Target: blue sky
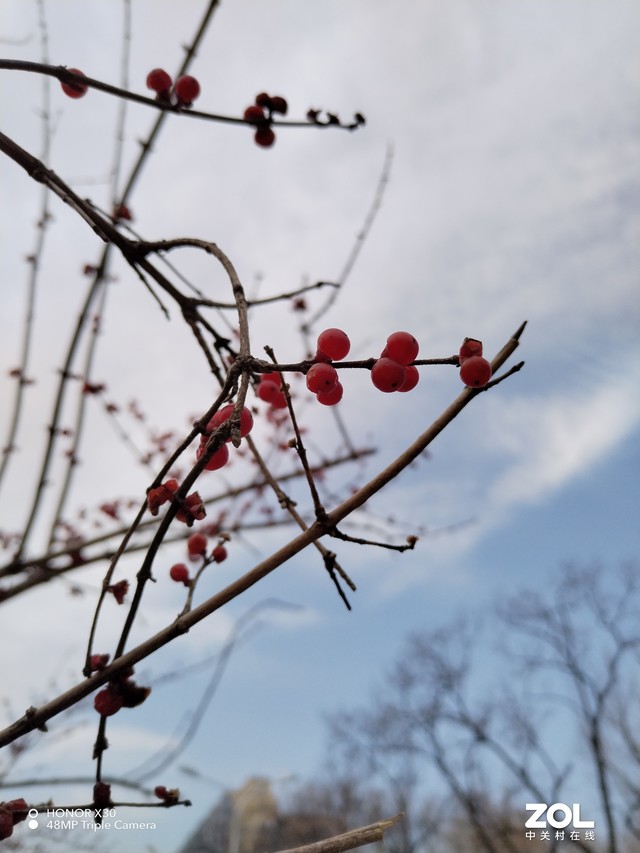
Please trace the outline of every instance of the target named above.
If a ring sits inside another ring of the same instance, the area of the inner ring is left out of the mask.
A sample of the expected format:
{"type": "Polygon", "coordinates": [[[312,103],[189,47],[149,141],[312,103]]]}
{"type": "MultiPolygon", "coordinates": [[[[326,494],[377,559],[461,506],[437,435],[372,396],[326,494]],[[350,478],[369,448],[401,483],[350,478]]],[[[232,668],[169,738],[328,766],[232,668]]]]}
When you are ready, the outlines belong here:
{"type": "MultiPolygon", "coordinates": [[[[197,742],[179,761],[231,788],[255,772],[275,778],[311,773],[323,758],[323,712],[358,702],[395,657],[407,630],[435,625],[470,607],[488,607],[527,584],[550,581],[564,561],[617,561],[638,553],[639,314],[638,277],[638,74],[633,37],[640,18],[638,4],[624,0],[497,0],[405,3],[326,0],[322,4],[222,2],[192,71],[202,82],[201,109],[238,115],[261,89],[287,96],[293,117],[302,117],[310,106],[367,115],[367,126],[356,133],[283,130],[271,151],[256,149],[248,129],[177,119],[169,122],[131,202],[137,228],[148,239],[188,235],[216,241],[233,260],[248,291],[264,295],[339,275],[368,210],[389,144],[395,153],[382,207],[351,277],[322,325],[339,325],[351,335],[354,356],[377,355],[390,331],[407,328],[419,339],[424,357],[451,355],[466,335],[483,339],[487,353],[495,353],[523,320],[529,320],[519,353],[526,369],[490,394],[480,396],[436,442],[428,456],[372,501],[361,523],[394,515],[402,535],[427,527],[416,551],[402,556],[344,545],[339,556],[359,587],[347,614],[313,553],[305,553],[139,670],[152,683],[167,669],[217,653],[235,619],[258,602],[273,598],[297,605],[299,610],[264,610],[262,628],[237,650],[197,742]]],[[[116,262],[94,375],[120,403],[136,397],[157,427],[187,431],[191,417],[210,405],[214,388],[190,338],[175,321],[170,327],[126,266],[116,262]]],[[[1,528],[20,525],[39,455],[53,381],[84,285],[80,267],[97,259],[100,248],[90,230],[55,201],[39,304],[28,413],[10,491],[0,494],[1,528]]],[[[60,597],[51,611],[52,589],[42,589],[7,609],[3,618],[32,662],[29,678],[4,648],[0,655],[18,709],[53,689],[73,683],[99,573],[91,572],[85,598],[60,597]],[[24,628],[46,617],[47,655],[39,632],[24,628]]],[[[342,412],[354,441],[380,449],[364,470],[339,472],[326,486],[333,490],[365,479],[405,447],[460,391],[455,369],[424,369],[418,389],[402,397],[376,393],[364,374],[346,376],[342,412]]],[[[72,103],[53,85],[52,167],[82,194],[107,207],[116,104],[96,91],[72,103]]],[[[47,4],[50,62],[74,66],[114,84],[120,80],[121,8],[116,1],[47,4]]],[[[1,180],[11,204],[0,205],[4,291],[0,330],[3,364],[12,367],[17,357],[26,274],[24,258],[31,251],[39,192],[14,164],[1,162],[1,180]]],[[[147,706],[114,723],[107,772],[126,772],[177,733],[199,694],[196,681],[158,686],[147,706]]],[[[150,67],[174,68],[205,4],[134,1],[130,88],[141,93],[150,67]]],[[[135,466],[96,406],[89,414],[88,431],[100,454],[85,453],[72,497],[73,507],[92,506],[106,497],[143,495],[149,474],[135,466]]],[[[33,75],[2,71],[0,97],[20,109],[5,110],[3,131],[37,154],[40,148],[40,80],[33,75]]],[[[189,779],[174,768],[165,778],[197,802],[188,814],[162,816],[163,833],[130,841],[168,853],[208,809],[221,789],[189,779]]],[[[283,362],[303,356],[290,309],[275,306],[252,316],[252,350],[274,343],[283,362]]],[[[87,713],[88,725],[24,758],[24,772],[46,762],[89,773],[94,719],[87,713]]],[[[4,0],[3,55],[39,59],[35,3],[4,0]]],[[[234,544],[228,561],[201,591],[208,595],[286,540],[280,529],[234,544]]],[[[181,606],[170,583],[152,591],[137,639],[169,622],[181,606]]],[[[310,444],[329,452],[340,444],[331,415],[301,399],[310,444]]],[[[205,291],[228,298],[225,279],[209,261],[185,255],[180,263],[205,291]]],[[[133,105],[126,120],[125,171],[153,117],[133,105]]],[[[101,638],[107,647],[117,628],[117,613],[101,638]]],[[[3,402],[13,389],[5,370],[0,381],[3,402]]],[[[169,566],[182,551],[173,547],[162,558],[169,566]]],[[[122,571],[134,577],[135,558],[122,571]]]]}

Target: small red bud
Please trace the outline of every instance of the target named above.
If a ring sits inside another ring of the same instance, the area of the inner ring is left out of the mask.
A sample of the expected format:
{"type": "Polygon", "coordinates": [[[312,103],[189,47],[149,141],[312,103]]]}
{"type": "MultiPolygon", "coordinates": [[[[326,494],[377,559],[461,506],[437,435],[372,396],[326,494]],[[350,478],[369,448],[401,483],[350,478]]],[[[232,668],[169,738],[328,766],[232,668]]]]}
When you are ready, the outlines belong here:
{"type": "MultiPolygon", "coordinates": [[[[78,81],[71,81],[69,82],[61,82],[61,87],[64,93],[69,97],[76,99],[83,97],[87,93],[89,86],[78,81]]],[[[67,70],[72,73],[84,77],[83,72],[76,68],[68,68],[67,70]]]]}
{"type": "Polygon", "coordinates": [[[284,115],[286,115],[288,108],[288,104],[284,97],[279,96],[275,96],[271,98],[271,111],[277,113],[284,115]]]}
{"type": "Polygon", "coordinates": [[[196,78],[188,75],[184,75],[177,80],[174,87],[174,91],[178,100],[178,104],[182,106],[190,106],[196,100],[200,93],[200,85],[196,78]]]}
{"type": "Polygon", "coordinates": [[[249,105],[245,110],[243,116],[246,121],[256,124],[265,120],[265,114],[263,110],[260,106],[256,105],[249,105]]]}
{"type": "Polygon", "coordinates": [[[129,589],[129,582],[126,580],[121,580],[115,584],[107,586],[107,591],[111,592],[119,605],[123,604],[126,595],[129,589]]]}
{"type": "Polygon", "coordinates": [[[220,563],[227,559],[228,554],[226,549],[223,545],[219,545],[214,548],[212,552],[212,557],[216,563],[220,563]]]}
{"type": "Polygon", "coordinates": [[[261,147],[271,147],[275,141],[275,134],[271,127],[265,126],[259,126],[255,132],[254,139],[257,145],[261,147]]]}
{"type": "Polygon", "coordinates": [[[94,699],[94,709],[102,716],[110,716],[116,713],[122,708],[123,704],[122,697],[110,686],[98,692],[94,699]]]}
{"type": "Polygon", "coordinates": [[[104,669],[107,665],[110,655],[108,654],[94,654],[90,656],[89,663],[89,667],[92,672],[98,671],[104,669]]]}
{"type": "Polygon", "coordinates": [[[179,563],[172,566],[169,573],[172,580],[178,583],[183,583],[187,588],[190,584],[190,577],[188,567],[183,563],[179,563]]]}

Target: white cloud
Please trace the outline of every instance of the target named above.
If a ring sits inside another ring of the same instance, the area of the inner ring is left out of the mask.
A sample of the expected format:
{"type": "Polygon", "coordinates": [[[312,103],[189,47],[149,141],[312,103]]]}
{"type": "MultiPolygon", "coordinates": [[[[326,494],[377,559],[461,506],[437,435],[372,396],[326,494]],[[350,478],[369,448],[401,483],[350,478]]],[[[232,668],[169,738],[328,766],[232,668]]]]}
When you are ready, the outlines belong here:
{"type": "Polygon", "coordinates": [[[611,384],[596,386],[588,397],[559,392],[546,399],[535,397],[512,399],[498,412],[494,410],[490,435],[497,454],[513,454],[513,463],[493,481],[488,494],[490,504],[502,515],[501,511],[513,506],[540,502],[568,483],[586,473],[594,466],[603,462],[611,450],[640,424],[640,400],[637,393],[640,380],[640,372],[634,364],[629,371],[611,379],[611,384]]]}

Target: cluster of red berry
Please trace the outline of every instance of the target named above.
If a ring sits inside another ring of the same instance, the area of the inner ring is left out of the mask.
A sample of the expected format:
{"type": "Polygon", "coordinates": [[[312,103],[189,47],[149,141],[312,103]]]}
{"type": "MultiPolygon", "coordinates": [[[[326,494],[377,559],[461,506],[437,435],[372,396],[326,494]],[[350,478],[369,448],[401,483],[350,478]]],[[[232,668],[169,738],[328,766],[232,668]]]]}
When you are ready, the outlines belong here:
{"type": "Polygon", "coordinates": [[[178,78],[174,84],[170,75],[164,69],[156,68],[148,73],[146,83],[147,87],[156,93],[156,100],[182,107],[190,107],[200,94],[200,85],[196,78],[189,75],[184,75],[178,78]]]}
{"type": "MultiPolygon", "coordinates": [[[[147,494],[147,505],[152,515],[158,515],[159,507],[171,500],[179,487],[177,479],[170,479],[155,488],[149,490],[147,494]]],[[[184,522],[190,527],[194,521],[202,520],[207,514],[202,500],[198,492],[193,492],[186,497],[176,516],[177,520],[184,522]]]]}
{"type": "MultiPolygon", "coordinates": [[[[199,446],[196,452],[196,458],[199,460],[205,451],[210,434],[231,417],[235,408],[234,404],[228,404],[215,413],[209,421],[201,438],[199,446]]],[[[205,465],[205,470],[211,471],[220,469],[228,463],[230,454],[228,445],[231,440],[230,435],[226,443],[215,451],[205,465]]],[[[244,437],[250,433],[253,427],[253,417],[249,408],[243,407],[240,417],[240,436],[244,437]]]]}
{"type": "MultiPolygon", "coordinates": [[[[198,532],[191,535],[187,541],[187,548],[190,561],[197,562],[201,557],[206,558],[206,553],[208,549],[208,537],[202,532],[198,532]]],[[[223,562],[228,556],[227,551],[223,544],[219,543],[212,549],[210,556],[210,560],[217,563],[223,562]]]]}
{"type": "Polygon", "coordinates": [[[131,708],[136,707],[143,703],[151,693],[151,688],[138,685],[132,680],[133,668],[130,668],[117,676],[104,688],[97,693],[94,699],[94,709],[102,716],[110,716],[116,713],[123,707],[131,708]]]}
{"type": "Polygon", "coordinates": [[[482,356],[483,350],[482,342],[476,339],[470,338],[465,338],[459,350],[460,378],[467,387],[483,387],[487,385],[492,375],[492,371],[491,364],[482,356]]]}
{"type": "MultiPolygon", "coordinates": [[[[397,331],[388,336],[384,349],[371,368],[371,380],[377,389],[386,393],[412,391],[419,382],[419,372],[414,363],[419,353],[419,343],[413,335],[405,331],[397,331]]],[[[337,371],[331,362],[345,358],[351,348],[348,336],[341,329],[331,328],[325,330],[319,335],[313,364],[306,373],[306,387],[316,395],[318,400],[325,405],[334,405],[342,399],[343,391],[337,371]]],[[[492,377],[491,365],[482,355],[483,350],[482,341],[466,337],[459,351],[460,378],[466,386],[478,388],[486,386],[492,377]]]]}
{"type": "MultiPolygon", "coordinates": [[[[207,557],[208,545],[208,537],[202,532],[196,532],[190,536],[187,542],[188,559],[193,562],[204,561],[203,565],[207,565],[213,562],[220,563],[227,559],[228,554],[224,545],[220,540],[207,557]]],[[[170,578],[177,583],[181,583],[188,587],[191,585],[191,579],[188,567],[185,563],[176,563],[171,568],[169,572],[170,578]]]]}
{"type": "Polygon", "coordinates": [[[14,825],[26,819],[28,815],[28,805],[23,798],[20,798],[0,803],[0,841],[9,838],[13,833],[14,825]]]}
{"type": "MultiPolygon", "coordinates": [[[[400,331],[394,333],[387,338],[387,343],[379,359],[376,360],[371,370],[371,378],[375,387],[384,392],[407,391],[414,389],[419,380],[419,372],[412,363],[418,355],[419,345],[414,336],[407,332],[400,331]]],[[[342,399],[343,391],[336,369],[330,362],[344,359],[350,350],[350,342],[346,333],[339,329],[331,328],[323,331],[318,338],[314,363],[307,372],[306,377],[307,388],[315,394],[319,402],[325,405],[334,405],[342,399]]]]}
{"type": "Polygon", "coordinates": [[[317,401],[328,406],[336,405],[343,397],[343,387],[339,380],[337,371],[330,362],[344,359],[349,353],[351,344],[349,338],[345,332],[336,328],[329,328],[320,333],[317,340],[316,351],[314,358],[315,363],[308,370],[306,376],[307,389],[316,394],[317,401]]]}
{"type": "Polygon", "coordinates": [[[169,104],[174,104],[179,107],[190,107],[200,93],[200,85],[195,77],[185,74],[177,79],[175,83],[163,68],[155,68],[147,74],[147,88],[156,93],[156,100],[169,104]]]}
{"type": "MultiPolygon", "coordinates": [[[[156,68],[148,73],[146,83],[147,87],[156,93],[156,100],[182,107],[190,107],[200,94],[200,85],[197,79],[189,75],[184,75],[178,78],[174,84],[170,75],[164,69],[156,68]]],[[[75,99],[83,97],[87,93],[89,86],[78,81],[61,81],[62,90],[67,96],[75,99]]],[[[84,73],[77,68],[68,68],[68,72],[85,77],[84,73]]],[[[122,214],[119,218],[128,218],[122,214]]]]}
{"type": "Polygon", "coordinates": [[[407,392],[415,388],[419,380],[419,373],[417,369],[412,363],[417,357],[419,350],[419,344],[413,335],[404,331],[397,331],[388,336],[386,345],[382,352],[380,357],[374,364],[371,371],[371,378],[375,387],[382,392],[389,393],[398,391],[407,392]]]}
{"type": "Polygon", "coordinates": [[[261,92],[256,96],[254,104],[247,107],[244,112],[244,119],[251,124],[256,126],[254,138],[256,143],[262,147],[271,147],[275,141],[275,134],[271,126],[274,114],[286,115],[288,108],[287,101],[281,96],[270,96],[265,92],[261,92]]]}
{"type": "Polygon", "coordinates": [[[180,790],[176,788],[174,789],[169,789],[163,785],[157,785],[154,789],[154,793],[157,798],[169,805],[177,803],[180,798],[180,790]]]}

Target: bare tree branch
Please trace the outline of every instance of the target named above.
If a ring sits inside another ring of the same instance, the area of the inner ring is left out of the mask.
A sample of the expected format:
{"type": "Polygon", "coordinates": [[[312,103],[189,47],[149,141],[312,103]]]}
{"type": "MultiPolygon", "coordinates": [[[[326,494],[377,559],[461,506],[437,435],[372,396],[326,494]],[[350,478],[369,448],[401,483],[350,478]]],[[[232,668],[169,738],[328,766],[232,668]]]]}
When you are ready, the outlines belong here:
{"type": "Polygon", "coordinates": [[[278,853],[341,853],[341,851],[353,849],[383,840],[385,832],[401,821],[405,815],[399,814],[391,818],[382,820],[370,825],[363,827],[314,843],[286,850],[278,853]]]}

